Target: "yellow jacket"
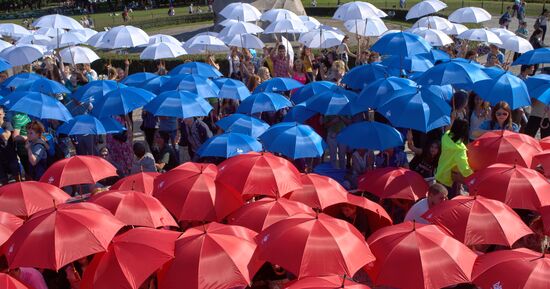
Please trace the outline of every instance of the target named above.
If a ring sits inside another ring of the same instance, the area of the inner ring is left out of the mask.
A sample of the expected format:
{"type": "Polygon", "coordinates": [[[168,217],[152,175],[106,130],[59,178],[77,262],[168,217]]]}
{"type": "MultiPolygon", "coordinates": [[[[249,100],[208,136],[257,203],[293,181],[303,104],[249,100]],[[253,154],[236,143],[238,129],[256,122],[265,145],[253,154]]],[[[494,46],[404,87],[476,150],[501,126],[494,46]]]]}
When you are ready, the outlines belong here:
{"type": "Polygon", "coordinates": [[[441,154],[435,176],[436,181],[446,186],[451,187],[453,183],[452,176],[452,172],[458,170],[462,176],[466,177],[472,174],[473,172],[468,163],[467,150],[466,146],[460,141],[456,143],[453,141],[449,135],[449,130],[442,136],[442,145],[441,154]]]}

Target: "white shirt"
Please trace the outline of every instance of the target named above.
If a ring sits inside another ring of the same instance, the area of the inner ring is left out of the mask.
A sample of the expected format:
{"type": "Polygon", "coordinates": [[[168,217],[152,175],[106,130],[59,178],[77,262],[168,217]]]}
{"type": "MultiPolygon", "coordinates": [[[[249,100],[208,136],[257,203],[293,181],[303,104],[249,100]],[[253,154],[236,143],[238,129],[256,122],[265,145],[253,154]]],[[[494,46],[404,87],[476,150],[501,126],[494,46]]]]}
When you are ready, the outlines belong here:
{"type": "Polygon", "coordinates": [[[424,198],[413,205],[407,213],[405,217],[404,221],[410,221],[414,220],[418,223],[427,224],[429,224],[429,222],[420,216],[422,216],[429,209],[428,202],[427,198],[424,198]]]}

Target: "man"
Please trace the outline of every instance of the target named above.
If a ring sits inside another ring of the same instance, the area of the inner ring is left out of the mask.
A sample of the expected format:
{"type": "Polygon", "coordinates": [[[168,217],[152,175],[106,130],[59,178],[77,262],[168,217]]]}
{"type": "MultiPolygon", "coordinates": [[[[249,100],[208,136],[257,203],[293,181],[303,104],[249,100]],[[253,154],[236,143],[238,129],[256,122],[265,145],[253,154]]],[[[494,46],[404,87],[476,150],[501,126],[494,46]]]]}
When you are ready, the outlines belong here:
{"type": "MultiPolygon", "coordinates": [[[[180,126],[180,131],[181,135],[179,145],[183,147],[180,151],[186,147],[188,151],[190,159],[198,159],[196,153],[201,145],[208,139],[213,135],[210,129],[206,123],[201,120],[203,119],[196,117],[198,118],[187,118],[183,120],[183,124],[180,126]]],[[[182,162],[188,161],[188,159],[182,158],[182,162]]]]}
{"type": "Polygon", "coordinates": [[[273,63],[273,73],[274,77],[291,77],[291,64],[289,59],[287,55],[286,48],[283,44],[279,44],[278,41],[276,45],[277,49],[277,53],[275,53],[275,50],[272,50],[270,58],[273,63]]]}
{"type": "Polygon", "coordinates": [[[425,224],[429,224],[428,221],[421,217],[425,212],[446,200],[448,196],[448,190],[442,184],[436,183],[429,187],[428,192],[427,198],[422,199],[413,205],[406,215],[404,221],[414,221],[425,224]]]}
{"type": "Polygon", "coordinates": [[[169,144],[169,135],[161,135],[158,133],[156,133],[155,138],[155,142],[157,146],[157,150],[155,154],[155,166],[158,172],[164,172],[170,170],[178,165],[176,155],[173,149],[169,144]]]}
{"type": "Polygon", "coordinates": [[[0,184],[7,184],[9,179],[7,175],[12,175],[16,181],[20,181],[20,174],[19,165],[16,152],[15,145],[12,137],[12,133],[14,130],[11,123],[4,120],[5,116],[5,112],[3,107],[0,107],[0,174],[0,184]]]}
{"type": "Polygon", "coordinates": [[[506,8],[506,12],[503,14],[501,16],[499,20],[499,25],[502,27],[500,28],[504,28],[508,29],[508,26],[512,19],[511,11],[511,7],[509,6],[507,7],[506,8]]]}

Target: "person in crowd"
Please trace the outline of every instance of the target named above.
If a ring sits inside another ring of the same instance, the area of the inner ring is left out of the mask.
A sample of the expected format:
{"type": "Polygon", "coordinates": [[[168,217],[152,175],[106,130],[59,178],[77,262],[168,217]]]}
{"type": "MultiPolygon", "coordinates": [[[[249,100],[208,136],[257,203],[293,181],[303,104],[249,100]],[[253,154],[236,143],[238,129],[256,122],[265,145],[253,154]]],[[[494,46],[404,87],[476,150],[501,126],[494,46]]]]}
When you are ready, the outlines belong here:
{"type": "Polygon", "coordinates": [[[440,204],[448,199],[448,191],[446,187],[437,183],[435,183],[430,186],[428,190],[427,197],[422,199],[417,202],[410,208],[405,217],[404,221],[413,221],[424,224],[428,224],[431,223],[423,218],[422,219],[422,215],[432,208],[440,204]]]}
{"type": "Polygon", "coordinates": [[[339,219],[344,220],[348,222],[354,226],[364,237],[368,237],[372,233],[371,229],[369,225],[368,218],[364,210],[360,209],[354,205],[345,203],[340,206],[340,212],[335,217],[339,219]]]}
{"type": "Polygon", "coordinates": [[[506,6],[506,11],[503,13],[499,19],[499,25],[503,28],[509,29],[508,28],[508,26],[512,19],[511,12],[512,9],[509,5],[507,8],[506,6]]]}
{"type": "Polygon", "coordinates": [[[43,136],[45,129],[43,124],[37,121],[31,121],[27,126],[27,139],[25,144],[25,148],[27,152],[28,160],[29,164],[28,179],[38,181],[43,174],[46,170],[48,166],[47,159],[48,155],[49,145],[45,140],[43,136]]]}
{"type": "Polygon", "coordinates": [[[525,21],[526,9],[526,3],[525,1],[521,1],[521,2],[518,9],[517,14],[518,23],[524,22],[525,21]]]}
{"type": "Polygon", "coordinates": [[[380,58],[380,54],[377,52],[371,52],[369,56],[368,63],[369,64],[376,63],[381,61],[380,58]]]}
{"type": "Polygon", "coordinates": [[[473,131],[473,136],[478,137],[487,131],[498,130],[508,130],[516,132],[519,132],[519,127],[516,123],[512,122],[512,112],[510,106],[505,101],[501,101],[494,106],[492,110],[492,115],[491,119],[484,122],[480,125],[479,129],[473,131]]]}
{"type": "Polygon", "coordinates": [[[331,67],[328,71],[328,72],[324,77],[325,80],[333,82],[337,84],[338,85],[343,86],[343,82],[342,84],[341,81],[343,77],[346,72],[346,67],[344,62],[340,60],[337,60],[333,62],[331,67]]]}
{"type": "Polygon", "coordinates": [[[147,143],[150,150],[153,146],[154,142],[154,136],[158,129],[159,123],[158,117],[157,117],[150,113],[145,110],[142,110],[142,123],[140,127],[140,128],[143,132],[145,136],[146,143],[147,143]]]}
{"type": "Polygon", "coordinates": [[[338,59],[343,61],[346,67],[346,70],[349,70],[348,64],[349,58],[349,56],[356,58],[357,58],[357,56],[351,52],[349,48],[347,43],[349,40],[349,36],[346,35],[342,40],[341,44],[337,47],[337,51],[338,59]]]}
{"type": "Polygon", "coordinates": [[[8,183],[10,174],[15,181],[21,181],[20,169],[15,147],[15,143],[12,135],[14,130],[12,124],[8,121],[5,120],[5,113],[4,108],[0,106],[0,175],[0,185],[4,185],[8,183]]]}
{"type": "Polygon", "coordinates": [[[161,136],[161,137],[165,138],[166,136],[170,139],[168,145],[171,145],[173,149],[175,149],[177,144],[176,140],[177,136],[178,124],[177,118],[173,117],[159,117],[159,126],[158,131],[161,136]]]}
{"type": "Polygon", "coordinates": [[[527,125],[525,126],[524,133],[533,137],[535,137],[540,129],[540,137],[543,138],[550,136],[550,122],[548,118],[549,107],[540,101],[534,98],[532,98],[531,112],[528,118],[527,125]]]}
{"type": "Polygon", "coordinates": [[[260,78],[260,83],[267,81],[271,79],[271,76],[269,68],[265,67],[260,67],[258,70],[258,75],[260,78]]]}
{"type": "Polygon", "coordinates": [[[132,168],[130,173],[133,174],[141,172],[157,172],[155,160],[154,156],[149,152],[146,151],[145,145],[141,142],[135,142],[133,145],[133,151],[135,158],[133,163],[132,168]]]}
{"type": "Polygon", "coordinates": [[[133,156],[128,152],[132,152],[133,136],[132,128],[130,125],[130,120],[128,116],[114,116],[115,120],[119,122],[126,130],[120,133],[107,135],[107,147],[110,154],[110,160],[116,164],[115,167],[119,168],[121,172],[122,176],[128,175],[131,169],[133,161],[133,156]]]}
{"type": "Polygon", "coordinates": [[[305,84],[309,82],[309,81],[303,61],[300,59],[298,59],[294,61],[293,69],[292,78],[303,84],[305,84]]]}
{"type": "Polygon", "coordinates": [[[273,51],[271,53],[270,58],[273,63],[273,77],[289,77],[292,72],[292,68],[291,61],[288,56],[285,45],[281,44],[280,45],[278,41],[275,47],[277,47],[277,52],[273,51]]]}
{"type": "Polygon", "coordinates": [[[31,121],[27,114],[20,113],[16,113],[11,117],[11,122],[13,127],[13,131],[12,136],[15,142],[15,146],[18,158],[22,165],[25,172],[26,173],[30,170],[27,152],[25,145],[27,138],[27,126],[31,121]]]}
{"type": "Polygon", "coordinates": [[[451,104],[452,108],[451,115],[451,122],[458,118],[461,119],[467,119],[468,113],[468,103],[469,97],[467,92],[463,90],[457,90],[453,95],[451,99],[451,104]]]}
{"type": "Polygon", "coordinates": [[[472,174],[473,172],[469,165],[468,161],[466,143],[468,142],[469,134],[469,126],[467,121],[462,119],[456,119],[452,124],[450,130],[445,133],[442,138],[441,153],[436,171],[435,178],[437,182],[447,187],[451,198],[460,193],[462,189],[462,183],[464,182],[464,178],[472,174]]]}
{"type": "Polygon", "coordinates": [[[155,136],[155,142],[156,146],[155,151],[155,166],[158,172],[164,172],[168,171],[172,169],[178,165],[177,157],[175,152],[173,148],[169,144],[169,136],[165,134],[163,136],[159,132],[155,136]]]}
{"type": "Polygon", "coordinates": [[[476,50],[468,50],[465,55],[464,58],[466,59],[474,62],[477,63],[477,60],[479,56],[476,50]]]}
{"type": "Polygon", "coordinates": [[[243,83],[247,83],[252,75],[255,75],[256,72],[254,64],[252,61],[252,56],[249,50],[243,48],[243,59],[241,62],[241,67],[240,71],[242,72],[242,79],[243,83]]]}
{"type": "Polygon", "coordinates": [[[409,168],[409,165],[406,153],[404,151],[400,146],[395,148],[389,148],[385,150],[378,153],[375,158],[375,167],[379,168],[392,167],[396,167],[409,168]]]}
{"type": "Polygon", "coordinates": [[[522,38],[527,39],[529,38],[529,34],[528,30],[527,23],[526,21],[523,21],[519,23],[518,28],[515,32],[516,35],[522,38]]]}
{"type": "MultiPolygon", "coordinates": [[[[249,80],[248,84],[247,82],[247,87],[252,94],[259,84],[263,82],[261,77],[258,75],[253,75],[249,80]]],[[[265,67],[261,67],[261,71],[262,69],[266,71],[269,73],[267,68],[265,67]]]]}
{"type": "Polygon", "coordinates": [[[97,72],[93,69],[92,69],[90,64],[85,64],[83,65],[84,71],[84,75],[86,76],[87,82],[98,80],[98,76],[97,72]]]}
{"type": "Polygon", "coordinates": [[[44,278],[41,273],[37,269],[29,267],[19,267],[21,268],[16,268],[10,271],[10,275],[22,283],[30,288],[37,289],[48,289],[44,278]]]}
{"type": "Polygon", "coordinates": [[[331,165],[335,168],[346,169],[346,157],[347,149],[346,145],[342,144],[337,141],[337,136],[345,127],[350,121],[349,119],[343,116],[337,115],[335,116],[325,116],[323,122],[327,130],[327,136],[326,140],[328,147],[331,165]]]}
{"type": "Polygon", "coordinates": [[[308,82],[314,81],[317,74],[318,67],[318,63],[316,63],[315,58],[315,56],[312,51],[311,48],[304,46],[301,53],[300,59],[302,62],[304,67],[308,82]]]}
{"type": "MultiPolygon", "coordinates": [[[[541,44],[544,44],[545,36],[547,29],[547,27],[549,12],[546,8],[544,9],[543,9],[541,13],[537,18],[535,24],[536,30],[541,29],[542,33],[540,40],[541,44]]],[[[535,49],[538,47],[534,47],[535,49]]]]}
{"type": "Polygon", "coordinates": [[[219,64],[217,63],[214,55],[213,54],[209,54],[208,56],[207,54],[206,60],[205,62],[210,65],[219,70],[220,68],[219,64]]]}
{"type": "Polygon", "coordinates": [[[469,135],[470,141],[476,140],[477,136],[473,133],[480,129],[481,125],[486,121],[491,120],[491,115],[492,117],[490,103],[484,100],[478,95],[474,92],[470,92],[470,114],[469,118],[470,124],[470,131],[469,135]]]}
{"type": "Polygon", "coordinates": [[[231,47],[230,52],[227,59],[229,63],[229,77],[234,79],[241,80],[242,80],[241,65],[241,57],[240,55],[237,47],[231,47]]]}
{"type": "Polygon", "coordinates": [[[437,167],[441,153],[441,145],[438,140],[434,140],[428,143],[425,148],[419,150],[419,149],[415,147],[412,141],[412,136],[407,138],[407,144],[410,150],[414,152],[415,155],[409,164],[410,169],[417,172],[425,178],[433,178],[435,175],[435,171],[437,167]]]}
{"type": "Polygon", "coordinates": [[[367,50],[363,50],[358,56],[356,60],[356,65],[361,65],[368,64],[369,59],[370,55],[370,52],[367,50]]]}
{"type": "Polygon", "coordinates": [[[181,135],[179,145],[188,148],[189,157],[196,160],[199,158],[196,154],[200,146],[208,139],[213,136],[212,132],[206,123],[199,117],[193,118],[185,118],[180,126],[180,131],[181,135]]]}
{"type": "Polygon", "coordinates": [[[487,62],[490,62],[490,58],[492,57],[496,57],[498,62],[495,63],[500,64],[504,64],[505,62],[505,58],[503,53],[499,50],[498,46],[491,44],[490,47],[490,51],[487,55],[487,62]]]}
{"type": "Polygon", "coordinates": [[[366,172],[374,168],[374,158],[375,158],[373,150],[360,149],[356,149],[353,153],[351,158],[352,158],[351,162],[352,166],[351,179],[351,184],[353,188],[356,188],[358,184],[358,178],[366,172]]]}

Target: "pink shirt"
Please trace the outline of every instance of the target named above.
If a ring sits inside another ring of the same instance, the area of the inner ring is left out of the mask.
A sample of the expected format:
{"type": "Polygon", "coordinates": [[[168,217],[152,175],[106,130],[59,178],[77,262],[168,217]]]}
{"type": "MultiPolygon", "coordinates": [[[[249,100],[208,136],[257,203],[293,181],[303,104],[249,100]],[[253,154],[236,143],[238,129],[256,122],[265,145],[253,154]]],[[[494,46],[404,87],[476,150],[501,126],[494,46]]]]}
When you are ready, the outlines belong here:
{"type": "Polygon", "coordinates": [[[34,289],[48,289],[48,288],[42,275],[37,269],[31,268],[22,267],[20,268],[19,268],[21,273],[20,274],[19,281],[28,286],[29,288],[34,289]]]}

